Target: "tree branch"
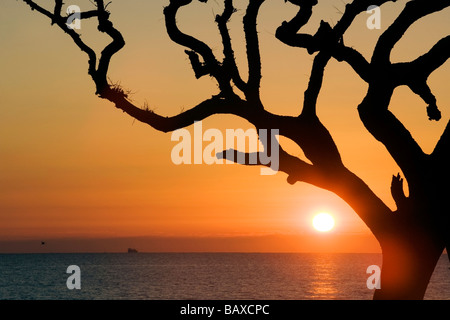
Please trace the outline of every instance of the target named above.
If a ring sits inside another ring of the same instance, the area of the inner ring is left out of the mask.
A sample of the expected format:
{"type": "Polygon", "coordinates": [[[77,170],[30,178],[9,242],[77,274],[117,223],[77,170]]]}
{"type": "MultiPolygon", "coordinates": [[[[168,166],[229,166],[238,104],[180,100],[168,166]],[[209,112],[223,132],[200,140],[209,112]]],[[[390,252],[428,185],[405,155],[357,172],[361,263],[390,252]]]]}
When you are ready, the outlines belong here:
{"type": "Polygon", "coordinates": [[[57,18],[61,17],[61,11],[63,3],[62,0],[55,0],[54,15],[53,13],[52,26],[55,23],[57,18]]]}
{"type": "Polygon", "coordinates": [[[29,0],[23,0],[24,2],[30,6],[31,10],[35,10],[42,14],[43,14],[53,20],[55,16],[55,15],[43,8],[37,4],[33,1],[29,0]]]}
{"type": "Polygon", "coordinates": [[[108,87],[107,80],[107,74],[112,56],[124,47],[125,42],[121,34],[118,30],[114,28],[112,23],[109,19],[109,12],[106,11],[103,0],[95,0],[97,4],[98,16],[98,30],[109,35],[113,40],[110,44],[109,44],[102,50],[100,59],[96,74],[94,79],[96,83],[97,87],[97,94],[102,95],[104,90],[108,87]]]}
{"type": "Polygon", "coordinates": [[[32,1],[30,0],[22,0],[30,6],[32,10],[35,10],[43,14],[51,19],[53,23],[55,23],[66,33],[71,37],[74,42],[81,50],[87,54],[89,58],[88,63],[89,64],[88,71],[89,75],[94,77],[96,72],[96,55],[94,51],[82,41],[80,35],[66,25],[67,20],[61,17],[62,16],[56,17],[55,15],[44,9],[32,1]]]}
{"type": "Polygon", "coordinates": [[[436,1],[432,2],[420,0],[408,2],[400,15],[394,22],[383,34],[378,41],[372,57],[371,63],[361,77],[369,83],[369,90],[362,103],[357,107],[362,121],[371,134],[378,140],[383,143],[391,155],[402,170],[411,187],[410,194],[414,194],[416,186],[420,186],[423,179],[421,172],[428,160],[426,155],[404,126],[388,109],[394,89],[401,85],[407,85],[428,104],[427,111],[430,119],[438,120],[441,116],[436,104],[436,99],[432,93],[426,81],[431,72],[444,63],[448,58],[448,37],[441,40],[426,54],[412,62],[391,64],[390,59],[390,54],[394,46],[413,23],[423,17],[431,13],[436,12],[450,5],[450,1],[436,1]],[[369,77],[364,77],[365,73],[369,77]]]}
{"type": "Polygon", "coordinates": [[[81,12],[80,15],[80,19],[87,19],[92,18],[98,16],[98,11],[96,10],[90,10],[92,11],[81,12]]]}
{"type": "Polygon", "coordinates": [[[189,35],[187,35],[180,31],[177,25],[176,20],[176,16],[180,8],[189,4],[193,1],[191,0],[170,0],[170,4],[164,8],[164,12],[167,32],[171,40],[180,45],[184,46],[197,53],[201,55],[204,60],[206,64],[210,65],[210,67],[218,67],[218,62],[212,51],[210,47],[203,42],[189,35]]]}
{"type": "MultiPolygon", "coordinates": [[[[423,167],[426,161],[426,155],[407,129],[387,108],[393,92],[388,88],[380,88],[375,85],[371,85],[367,94],[363,101],[358,107],[360,117],[365,126],[372,135],[383,144],[404,173],[405,177],[412,186],[416,185],[419,173],[423,167]]],[[[379,80],[385,81],[383,78],[379,80]]]]}
{"type": "Polygon", "coordinates": [[[317,0],[313,0],[311,1],[303,1],[297,14],[288,22],[284,21],[281,26],[277,28],[275,36],[282,42],[290,46],[307,48],[309,53],[311,54],[316,51],[315,42],[312,35],[304,34],[296,34],[304,25],[306,25],[312,15],[312,8],[317,4],[317,0]]]}
{"type": "Polygon", "coordinates": [[[298,133],[295,140],[301,148],[308,159],[314,164],[326,171],[332,171],[337,167],[342,166],[342,162],[339,151],[332,137],[329,132],[321,122],[317,116],[316,109],[318,96],[322,87],[324,72],[326,66],[331,57],[326,51],[320,51],[316,56],[314,60],[309,83],[304,95],[304,99],[302,112],[298,118],[299,122],[297,129],[298,133]]]}
{"type": "MultiPolygon", "coordinates": [[[[164,12],[167,32],[171,40],[178,44],[190,49],[189,56],[191,62],[195,61],[195,65],[192,65],[197,77],[198,76],[209,74],[217,80],[222,96],[230,97],[235,95],[230,83],[230,78],[223,71],[222,67],[214,55],[210,47],[203,42],[189,35],[187,35],[180,31],[176,22],[176,16],[179,9],[184,6],[190,4],[193,0],[170,0],[170,4],[164,8],[164,12]],[[196,53],[202,57],[204,64],[200,69],[199,66],[200,60],[196,57],[192,59],[196,53]]],[[[206,2],[205,0],[201,0],[201,2],[206,2]]]]}
{"type": "MultiPolygon", "coordinates": [[[[299,181],[304,182],[334,193],[348,203],[374,234],[376,238],[381,239],[384,234],[389,232],[393,225],[394,217],[391,210],[373,192],[361,179],[344,167],[336,167],[334,171],[326,172],[314,165],[309,164],[300,159],[289,154],[280,147],[279,154],[279,171],[289,174],[287,180],[289,184],[294,184],[299,181]]],[[[234,150],[227,150],[218,154],[219,159],[225,159],[236,162],[236,159],[241,159],[240,164],[247,165],[256,165],[269,166],[268,164],[253,160],[260,159],[260,153],[246,153],[234,150]]]]}
{"type": "Polygon", "coordinates": [[[413,0],[415,1],[410,1],[406,4],[404,9],[394,22],[380,37],[377,43],[372,56],[372,64],[380,66],[386,65],[390,63],[390,55],[392,50],[395,45],[402,37],[408,28],[415,22],[429,14],[439,11],[449,6],[450,6],[450,0],[428,1],[430,0],[413,0]]]}
{"type": "Polygon", "coordinates": [[[444,64],[450,58],[450,36],[447,36],[434,45],[428,52],[415,60],[408,63],[402,64],[402,71],[398,74],[404,74],[403,81],[412,91],[418,95],[428,104],[427,111],[430,120],[440,120],[441,114],[437,106],[435,97],[432,93],[427,83],[427,80],[431,73],[444,64]]]}
{"type": "Polygon", "coordinates": [[[242,79],[240,75],[239,71],[237,67],[233,49],[232,50],[231,38],[229,33],[227,24],[235,10],[233,6],[232,0],[225,0],[224,6],[224,11],[221,15],[217,15],[216,18],[224,49],[223,50],[224,55],[223,68],[229,72],[230,76],[237,88],[243,92],[247,91],[246,90],[246,83],[242,79]]]}
{"type": "Polygon", "coordinates": [[[144,110],[134,105],[122,94],[112,89],[106,89],[102,97],[114,103],[117,108],[120,109],[134,118],[139,121],[147,124],[157,130],[164,132],[169,132],[192,125],[196,121],[201,121],[215,114],[232,114],[246,119],[250,116],[245,109],[246,101],[233,99],[234,100],[223,99],[216,96],[210,99],[204,101],[192,108],[177,115],[170,117],[165,117],[157,114],[149,110],[144,110]]]}
{"type": "Polygon", "coordinates": [[[400,173],[396,176],[392,176],[391,187],[391,194],[396,204],[398,209],[400,210],[406,207],[407,202],[407,198],[405,195],[403,188],[403,178],[401,178],[400,173]]]}
{"type": "Polygon", "coordinates": [[[257,30],[257,18],[259,10],[264,0],[250,0],[247,9],[246,14],[243,19],[246,42],[247,56],[249,75],[246,93],[247,100],[256,102],[260,102],[260,92],[259,94],[261,78],[261,59],[259,47],[259,42],[257,30]]]}
{"type": "Polygon", "coordinates": [[[341,41],[335,49],[332,54],[335,59],[340,62],[344,61],[347,62],[360,77],[362,79],[366,82],[369,82],[371,77],[371,70],[370,65],[367,60],[363,56],[363,55],[356,50],[352,48],[345,46],[341,41]]]}
{"type": "Polygon", "coordinates": [[[421,76],[426,78],[434,71],[443,65],[450,57],[450,35],[440,40],[426,53],[410,63],[410,67],[414,68],[416,74],[420,74],[421,76]]]}
{"type": "Polygon", "coordinates": [[[333,29],[326,23],[322,21],[319,29],[315,35],[303,34],[296,33],[309,21],[312,14],[312,8],[317,4],[317,0],[305,0],[301,1],[289,1],[301,6],[296,16],[289,22],[283,22],[276,32],[276,37],[281,41],[289,46],[306,48],[309,54],[319,51],[327,50],[337,61],[346,61],[364,81],[370,80],[370,71],[369,64],[366,60],[357,50],[345,46],[343,40],[343,36],[357,15],[367,10],[370,5],[376,5],[380,6],[390,1],[394,2],[397,0],[357,0],[346,5],[345,11],[342,17],[333,29]]]}
{"type": "Polygon", "coordinates": [[[303,107],[301,115],[309,117],[317,117],[316,111],[317,103],[318,96],[322,87],[323,81],[324,72],[325,68],[331,57],[330,55],[323,51],[321,51],[315,58],[314,60],[309,82],[308,87],[304,94],[304,98],[303,107]]]}

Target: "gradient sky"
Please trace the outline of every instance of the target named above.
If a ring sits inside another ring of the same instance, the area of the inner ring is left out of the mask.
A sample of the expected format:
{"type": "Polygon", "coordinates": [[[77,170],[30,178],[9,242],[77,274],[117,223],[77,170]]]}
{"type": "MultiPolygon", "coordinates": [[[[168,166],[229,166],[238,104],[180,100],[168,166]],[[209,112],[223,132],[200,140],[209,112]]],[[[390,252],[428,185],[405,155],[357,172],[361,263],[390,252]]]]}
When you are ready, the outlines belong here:
{"type": "MultiPolygon", "coordinates": [[[[83,251],[121,251],[132,245],[143,251],[310,251],[379,252],[378,244],[351,208],[333,194],[305,184],[289,185],[283,172],[272,176],[261,176],[258,169],[233,165],[173,165],[170,156],[174,145],[169,134],[160,133],[120,112],[111,104],[96,97],[94,85],[87,73],[87,58],[59,28],[50,25],[48,18],[30,10],[22,1],[4,0],[0,4],[0,68],[2,76],[0,80],[0,252],[83,251]],[[336,219],[336,228],[329,234],[318,234],[312,229],[311,218],[320,211],[330,212],[336,219]],[[40,240],[47,240],[48,247],[40,246],[40,240]]],[[[134,92],[131,98],[138,106],[146,104],[160,114],[171,116],[217,94],[215,82],[207,77],[196,81],[183,48],[172,42],[166,34],[162,10],[168,0],[116,1],[108,7],[114,24],[122,33],[126,41],[126,47],[112,59],[109,77],[134,92]]],[[[391,177],[400,171],[382,145],[367,133],[359,119],[356,108],[364,96],[367,86],[346,64],[332,61],[326,69],[324,85],[319,97],[318,114],[335,139],[345,164],[367,182],[389,206],[394,207],[389,192],[391,177]]],[[[280,0],[267,0],[260,11],[259,28],[263,65],[262,99],[267,109],[276,113],[298,115],[313,59],[304,50],[287,47],[273,37],[277,26],[294,15],[297,8],[280,0]]],[[[397,88],[390,108],[407,127],[426,152],[432,151],[448,120],[450,62],[431,75],[429,82],[444,116],[439,123],[428,121],[425,103],[405,88],[397,88]]],[[[424,53],[437,41],[448,34],[449,9],[417,22],[394,49],[393,61],[409,61],[424,53]]],[[[206,5],[196,2],[181,10],[178,20],[181,29],[208,42],[219,57],[221,53],[220,39],[213,18],[221,9],[219,0],[206,5]]],[[[405,0],[382,7],[381,30],[368,30],[366,25],[367,14],[359,15],[345,37],[345,43],[354,47],[369,59],[377,38],[401,10],[405,0]]],[[[235,3],[240,10],[233,17],[230,26],[239,65],[244,75],[246,67],[241,24],[246,1],[240,0],[235,3]]],[[[345,3],[333,0],[320,2],[307,31],[314,32],[321,19],[335,24],[345,3]]],[[[215,116],[202,122],[204,129],[248,128],[247,122],[232,116],[215,116]]],[[[95,31],[95,23],[83,21],[80,33],[96,49],[101,49],[109,39],[95,31]]],[[[67,1],[89,11],[93,5],[87,1],[67,1]]],[[[301,151],[291,147],[292,153],[301,155],[301,151]]]]}

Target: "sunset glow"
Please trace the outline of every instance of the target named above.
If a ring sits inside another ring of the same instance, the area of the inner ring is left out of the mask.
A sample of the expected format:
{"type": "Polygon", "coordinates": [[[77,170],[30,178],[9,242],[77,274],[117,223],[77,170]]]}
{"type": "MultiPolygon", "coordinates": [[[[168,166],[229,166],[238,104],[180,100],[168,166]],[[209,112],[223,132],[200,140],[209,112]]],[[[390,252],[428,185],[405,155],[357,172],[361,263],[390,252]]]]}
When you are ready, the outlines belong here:
{"type": "Polygon", "coordinates": [[[313,225],[316,230],[322,232],[327,232],[333,229],[335,223],[334,219],[330,214],[326,213],[318,213],[313,219],[313,225]]]}
{"type": "MultiPolygon", "coordinates": [[[[380,246],[370,230],[347,203],[331,192],[301,181],[290,184],[286,173],[270,169],[270,175],[260,175],[266,167],[229,164],[214,158],[217,143],[227,150],[226,130],[254,129],[247,121],[226,113],[203,119],[201,135],[197,135],[194,124],[182,129],[191,136],[192,157],[180,164],[171,157],[180,142],[171,139],[171,133],[162,133],[126,115],[109,102],[95,95],[95,86],[88,73],[87,57],[72,40],[45,16],[34,11],[23,1],[1,1],[0,19],[5,27],[0,30],[0,37],[6,50],[0,51],[0,68],[4,75],[0,81],[0,242],[0,252],[35,252],[122,251],[132,246],[142,251],[166,251],[380,252],[380,246]],[[340,226],[324,238],[320,232],[332,231],[336,220],[340,226]],[[207,155],[196,162],[195,153],[198,148],[200,156],[207,155]],[[320,212],[329,210],[332,215],[320,212]]],[[[125,38],[126,46],[112,58],[108,78],[130,92],[130,99],[138,106],[152,110],[163,117],[177,115],[218,94],[218,85],[209,77],[196,78],[184,47],[173,42],[167,34],[163,11],[169,0],[148,1],[113,1],[109,7],[112,22],[125,38]]],[[[328,64],[317,106],[320,119],[332,135],[345,167],[361,177],[387,207],[396,208],[389,187],[393,175],[401,171],[384,146],[369,133],[361,122],[357,109],[367,91],[367,85],[347,63],[332,59],[328,64]]],[[[296,14],[298,8],[284,1],[265,1],[258,16],[258,31],[262,65],[261,98],[265,110],[281,116],[297,116],[301,111],[314,57],[301,48],[291,48],[275,37],[276,28],[296,14]]],[[[402,122],[426,154],[432,151],[446,126],[450,101],[448,86],[450,65],[448,61],[427,80],[438,100],[445,119],[439,121],[428,121],[425,103],[405,86],[396,89],[389,108],[402,122]]],[[[448,9],[423,18],[409,28],[392,52],[392,61],[410,61],[422,55],[448,33],[448,9]]],[[[221,58],[223,48],[213,14],[223,12],[223,1],[194,2],[182,8],[177,19],[183,32],[202,40],[221,58]]],[[[359,50],[368,61],[378,39],[403,9],[388,3],[382,15],[381,29],[367,29],[367,13],[357,16],[345,36],[345,44],[359,50]]],[[[242,21],[248,1],[235,1],[237,12],[228,24],[238,67],[246,80],[248,67],[242,21]]],[[[333,24],[343,16],[334,8],[345,11],[342,1],[319,2],[305,32],[315,34],[322,19],[333,24]]],[[[107,34],[97,31],[96,19],[84,19],[79,32],[85,41],[99,52],[111,41],[107,34]]],[[[304,161],[309,161],[301,148],[290,139],[280,136],[280,144],[284,151],[304,161]]],[[[88,12],[96,8],[89,0],[69,2],[88,12]]],[[[51,13],[51,2],[41,1],[51,13]]]]}

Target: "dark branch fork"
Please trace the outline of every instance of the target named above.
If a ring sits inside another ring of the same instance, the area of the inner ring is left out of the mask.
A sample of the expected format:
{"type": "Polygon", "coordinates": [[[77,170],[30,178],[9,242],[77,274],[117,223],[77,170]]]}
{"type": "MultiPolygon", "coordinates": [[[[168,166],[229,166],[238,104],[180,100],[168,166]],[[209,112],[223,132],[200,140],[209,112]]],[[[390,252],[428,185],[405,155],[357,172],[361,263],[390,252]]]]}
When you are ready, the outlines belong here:
{"type": "MultiPolygon", "coordinates": [[[[392,64],[389,59],[391,50],[405,32],[414,22],[431,13],[444,9],[450,5],[450,1],[416,1],[408,2],[400,16],[384,33],[379,40],[370,63],[355,49],[347,47],[343,44],[343,34],[357,14],[366,10],[370,4],[381,5],[392,0],[382,1],[355,1],[347,5],[343,17],[333,29],[327,24],[323,22],[315,35],[298,34],[299,29],[307,22],[312,12],[311,5],[317,1],[311,1],[300,8],[296,16],[289,22],[285,22],[277,31],[277,37],[288,45],[306,48],[311,53],[318,51],[317,61],[321,53],[326,51],[338,61],[346,61],[355,71],[359,76],[369,84],[368,94],[359,108],[362,120],[370,132],[385,145],[410,182],[418,181],[417,173],[427,160],[426,156],[408,131],[388,109],[390,99],[395,88],[402,85],[407,85],[412,91],[420,96],[428,105],[427,110],[430,120],[439,120],[441,116],[436,104],[436,100],[426,82],[430,74],[444,63],[450,57],[450,37],[448,36],[438,42],[429,52],[409,63],[398,63],[392,64]],[[399,139],[391,139],[392,135],[399,139]]],[[[316,101],[312,101],[310,109],[312,109],[316,101]]]]}
{"type": "Polygon", "coordinates": [[[381,36],[374,50],[371,63],[371,78],[369,82],[369,91],[363,102],[359,107],[361,117],[368,130],[379,140],[384,144],[404,173],[411,185],[420,185],[424,183],[418,174],[424,166],[430,165],[429,158],[422,150],[407,130],[388,109],[390,99],[395,88],[402,85],[407,85],[412,91],[420,96],[428,105],[427,110],[430,120],[438,120],[442,117],[437,107],[435,98],[426,82],[430,74],[444,63],[450,57],[449,37],[440,40],[429,52],[413,61],[406,63],[391,64],[390,59],[390,54],[394,46],[413,23],[425,16],[450,6],[450,1],[428,1],[418,0],[407,3],[403,11],[396,20],[381,36]],[[397,139],[389,139],[394,135],[397,139]]]}
{"type": "MultiPolygon", "coordinates": [[[[326,67],[331,58],[348,63],[361,78],[370,85],[367,94],[358,108],[363,123],[373,136],[384,144],[399,166],[410,185],[418,181],[422,189],[428,175],[420,173],[424,166],[431,166],[434,158],[447,159],[438,165],[443,168],[449,159],[449,125],[445,131],[432,154],[426,155],[408,131],[388,109],[394,89],[405,84],[428,105],[428,117],[437,121],[441,116],[434,96],[427,83],[428,76],[450,57],[450,36],[439,41],[427,53],[413,61],[404,63],[390,63],[390,54],[394,46],[413,23],[425,16],[450,6],[450,0],[431,1],[417,0],[408,2],[399,17],[380,37],[370,63],[355,49],[344,45],[344,35],[356,17],[371,5],[381,6],[394,0],[356,0],[346,5],[343,15],[334,27],[323,21],[314,36],[297,32],[310,21],[317,0],[288,0],[299,7],[297,14],[289,21],[282,24],[276,31],[276,37],[287,45],[304,48],[311,54],[315,54],[309,83],[304,95],[302,110],[297,117],[277,115],[265,110],[260,96],[261,76],[261,60],[257,27],[257,17],[264,0],[250,0],[243,20],[248,68],[248,80],[244,81],[238,69],[227,24],[235,11],[232,0],[224,0],[224,11],[215,18],[223,44],[224,59],[220,62],[206,43],[179,30],[176,19],[178,11],[183,7],[190,4],[193,0],[171,0],[164,10],[167,33],[172,40],[185,48],[196,78],[209,75],[217,81],[220,93],[173,117],[165,117],[135,106],[124,93],[107,83],[107,74],[112,57],[125,46],[125,42],[120,32],[114,28],[103,0],[95,0],[96,9],[80,13],[81,19],[97,18],[99,31],[107,34],[112,40],[103,50],[97,63],[97,54],[81,40],[80,35],[66,25],[67,18],[61,15],[63,1],[55,0],[54,10],[48,11],[31,0],[23,0],[28,6],[49,18],[73,39],[76,45],[89,56],[88,73],[95,82],[97,94],[136,119],[166,133],[187,126],[216,114],[232,114],[247,120],[258,129],[279,129],[280,135],[290,138],[300,146],[311,164],[288,153],[280,147],[280,170],[288,174],[288,183],[303,181],[333,192],[349,203],[377,237],[391,231],[397,218],[363,181],[344,166],[338,149],[329,132],[317,117],[317,99],[320,92],[326,67]],[[239,90],[245,98],[240,97],[234,90],[239,90]],[[390,139],[393,135],[398,139],[390,139]]],[[[392,194],[399,206],[408,201],[403,192],[403,182],[398,175],[392,182],[392,194]]],[[[415,189],[410,190],[410,198],[415,194],[415,189]]]]}

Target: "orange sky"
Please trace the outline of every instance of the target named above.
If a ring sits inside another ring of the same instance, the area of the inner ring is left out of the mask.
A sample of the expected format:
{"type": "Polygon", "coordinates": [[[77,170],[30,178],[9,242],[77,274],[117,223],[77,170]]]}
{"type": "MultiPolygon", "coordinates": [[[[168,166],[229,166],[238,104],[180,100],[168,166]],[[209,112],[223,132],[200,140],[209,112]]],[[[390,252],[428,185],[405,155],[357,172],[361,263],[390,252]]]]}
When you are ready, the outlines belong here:
{"type": "MultiPolygon", "coordinates": [[[[169,157],[175,144],[170,137],[132,119],[94,95],[94,85],[87,73],[87,58],[62,31],[20,1],[7,0],[0,3],[0,39],[2,43],[0,54],[0,213],[0,252],[34,252],[45,250],[34,242],[46,239],[52,251],[121,251],[134,244],[144,251],[307,251],[373,252],[378,250],[377,243],[357,216],[342,200],[330,193],[305,184],[288,185],[284,173],[261,177],[259,169],[232,165],[174,165],[169,157]],[[335,215],[336,226],[332,233],[320,236],[312,229],[311,218],[321,210],[335,215]]],[[[151,1],[114,1],[110,6],[111,18],[126,40],[126,47],[113,58],[109,76],[134,92],[133,101],[140,106],[146,102],[159,114],[173,115],[198,103],[216,93],[216,84],[207,77],[196,81],[183,48],[170,41],[165,31],[162,9],[168,0],[151,1]]],[[[325,81],[319,100],[319,116],[333,135],[346,165],[366,181],[380,197],[393,207],[389,189],[391,176],[399,171],[383,147],[366,132],[358,117],[356,107],[365,95],[366,85],[347,65],[332,61],[326,70],[325,81]]],[[[295,8],[281,0],[273,0],[262,6],[259,25],[263,67],[262,99],[267,109],[281,114],[296,115],[299,110],[313,59],[303,50],[287,47],[274,38],[275,28],[294,15],[295,8]]],[[[450,66],[448,62],[431,76],[430,83],[443,113],[443,119],[438,123],[428,121],[423,101],[404,88],[396,89],[390,108],[405,124],[427,153],[431,151],[447,123],[450,94],[448,87],[450,66]]],[[[393,61],[408,61],[422,54],[447,33],[449,8],[414,25],[394,50],[393,61]]],[[[206,5],[196,2],[181,11],[178,21],[182,29],[208,42],[219,56],[221,48],[212,13],[220,13],[219,1],[206,5]]],[[[366,25],[367,14],[362,14],[348,31],[345,41],[368,57],[378,36],[393,20],[405,1],[382,7],[382,30],[367,30],[366,25]]],[[[334,7],[343,9],[343,2],[335,0],[321,2],[307,30],[315,30],[321,18],[334,24],[340,15],[334,7]]],[[[244,11],[240,10],[235,15],[230,26],[239,65],[245,71],[245,62],[241,22],[244,11]]],[[[202,122],[204,129],[248,128],[246,122],[231,116],[216,116],[202,122]]],[[[99,49],[109,40],[96,34],[94,24],[83,21],[81,33],[93,47],[99,49]]],[[[81,9],[90,9],[92,5],[87,1],[77,1],[81,9]]],[[[244,9],[246,1],[236,1],[236,6],[244,9]]]]}

